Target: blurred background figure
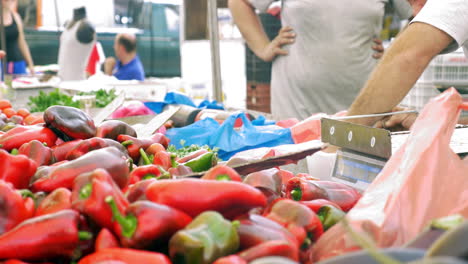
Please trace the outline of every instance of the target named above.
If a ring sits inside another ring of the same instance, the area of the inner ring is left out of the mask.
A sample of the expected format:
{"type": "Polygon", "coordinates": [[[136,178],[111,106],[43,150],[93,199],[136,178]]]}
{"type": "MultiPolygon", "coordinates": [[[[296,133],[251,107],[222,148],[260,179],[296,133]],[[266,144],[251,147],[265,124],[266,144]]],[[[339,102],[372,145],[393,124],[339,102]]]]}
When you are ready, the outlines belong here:
{"type": "Polygon", "coordinates": [[[143,81],[145,76],[143,66],[137,54],[136,45],[136,37],[134,34],[126,33],[121,33],[116,36],[114,46],[114,50],[116,58],[111,57],[107,58],[104,64],[104,70],[105,74],[114,76],[120,80],[138,80],[143,81]]]}
{"type": "Polygon", "coordinates": [[[6,43],[6,48],[1,47],[6,53],[6,61],[7,59],[6,70],[6,74],[27,74],[26,68],[28,67],[30,73],[34,75],[34,65],[29,48],[25,40],[22,19],[15,10],[16,0],[2,0],[3,10],[3,20],[6,43]]]}
{"type": "Polygon", "coordinates": [[[58,59],[59,69],[58,74],[62,81],[83,80],[87,78],[85,72],[89,57],[96,41],[96,35],[94,27],[88,22],[85,7],[80,7],[73,10],[73,17],[71,21],[67,23],[63,32],[60,37],[60,43],[58,59]]]}

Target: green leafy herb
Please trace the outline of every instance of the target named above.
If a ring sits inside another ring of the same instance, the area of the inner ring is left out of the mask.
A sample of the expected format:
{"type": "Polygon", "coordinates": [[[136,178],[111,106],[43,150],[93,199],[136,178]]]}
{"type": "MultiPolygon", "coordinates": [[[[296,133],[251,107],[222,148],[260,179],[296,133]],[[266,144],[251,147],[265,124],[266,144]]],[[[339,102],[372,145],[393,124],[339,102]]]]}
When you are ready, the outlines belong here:
{"type": "Polygon", "coordinates": [[[185,157],[188,154],[201,149],[205,149],[209,151],[217,152],[219,150],[216,148],[212,150],[211,149],[208,145],[204,145],[202,146],[193,144],[189,146],[184,146],[185,142],[186,141],[181,140],[180,144],[182,145],[182,148],[177,149],[175,146],[176,145],[169,145],[167,149],[167,151],[173,153],[177,155],[177,158],[185,157]]]}
{"type": "Polygon", "coordinates": [[[115,89],[112,89],[108,91],[101,89],[97,91],[87,92],[82,92],[77,95],[95,95],[96,99],[96,107],[97,107],[101,108],[106,106],[116,98],[117,96],[115,89]]]}
{"type": "Polygon", "coordinates": [[[49,92],[48,94],[42,91],[39,91],[39,95],[35,97],[31,96],[30,95],[28,105],[30,108],[30,112],[41,112],[45,111],[49,107],[55,105],[69,106],[74,107],[79,107],[79,102],[73,101],[72,96],[66,95],[68,94],[62,93],[58,88],[53,91],[49,92]]]}

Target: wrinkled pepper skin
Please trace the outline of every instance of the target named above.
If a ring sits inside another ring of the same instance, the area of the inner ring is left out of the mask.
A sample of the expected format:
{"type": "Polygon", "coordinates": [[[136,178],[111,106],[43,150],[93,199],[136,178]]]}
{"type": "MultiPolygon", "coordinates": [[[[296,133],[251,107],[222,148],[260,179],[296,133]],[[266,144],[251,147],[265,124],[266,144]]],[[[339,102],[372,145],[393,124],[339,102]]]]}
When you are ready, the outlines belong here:
{"type": "Polygon", "coordinates": [[[228,255],[230,256],[223,257],[216,260],[213,264],[249,264],[243,258],[237,255],[228,255]]]}
{"type": "Polygon", "coordinates": [[[96,252],[86,256],[79,261],[78,264],[86,264],[111,263],[140,264],[147,263],[168,264],[172,264],[168,257],[163,254],[159,253],[140,250],[120,248],[108,248],[96,252]]]}
{"type": "Polygon", "coordinates": [[[0,179],[10,183],[17,189],[23,189],[28,188],[30,180],[36,172],[38,164],[24,155],[12,155],[4,150],[0,149],[0,179]]]}
{"type": "Polygon", "coordinates": [[[234,169],[230,167],[225,165],[220,164],[215,166],[210,169],[203,175],[201,179],[210,180],[231,181],[243,182],[241,177],[234,169]]]}
{"type": "Polygon", "coordinates": [[[31,189],[34,191],[38,191],[51,192],[56,189],[62,187],[72,189],[74,179],[81,174],[91,172],[99,168],[104,169],[109,173],[121,189],[127,186],[129,179],[129,169],[126,161],[119,150],[113,147],[108,147],[106,148],[100,149],[87,153],[79,158],[56,166],[43,166],[39,168],[34,176],[31,180],[31,189]]]}
{"type": "Polygon", "coordinates": [[[46,125],[56,133],[59,137],[65,141],[70,141],[76,139],[85,139],[93,137],[96,133],[96,128],[93,119],[87,114],[83,111],[79,109],[72,107],[55,105],[50,107],[45,110],[43,115],[46,125]]]}
{"type": "Polygon", "coordinates": [[[255,246],[245,250],[238,253],[238,255],[246,261],[249,262],[262,257],[273,256],[280,256],[285,257],[291,259],[295,261],[299,261],[299,260],[292,249],[293,245],[292,245],[286,241],[282,240],[271,240],[255,246]]]}
{"type": "Polygon", "coordinates": [[[267,189],[271,191],[277,195],[281,195],[282,185],[282,180],[278,169],[274,168],[248,174],[244,179],[243,183],[253,186],[253,187],[267,189]]]}
{"type": "Polygon", "coordinates": [[[28,157],[32,160],[35,161],[38,166],[49,165],[53,163],[54,163],[53,153],[52,149],[46,146],[41,142],[37,140],[33,140],[29,142],[22,145],[18,150],[18,154],[20,154],[24,155],[28,157]]]}
{"type": "Polygon", "coordinates": [[[58,188],[52,192],[48,195],[40,202],[35,211],[35,217],[39,216],[54,213],[63,210],[67,209],[71,209],[71,191],[65,188],[58,188]]]}
{"type": "Polygon", "coordinates": [[[115,201],[117,210],[121,213],[124,213],[129,204],[123,194],[113,180],[109,173],[102,169],[96,169],[95,171],[79,175],[74,182],[71,200],[72,202],[72,208],[82,213],[90,218],[101,227],[113,230],[114,226],[113,221],[113,212],[110,206],[106,202],[106,197],[111,196],[115,201]]]}
{"type": "Polygon", "coordinates": [[[57,139],[57,135],[50,129],[46,127],[38,125],[34,125],[32,126],[18,126],[8,131],[4,134],[0,136],[0,144],[3,149],[10,151],[15,148],[18,149],[25,143],[27,143],[33,140],[37,140],[48,145],[49,147],[54,146],[57,139]]]}
{"type": "Polygon", "coordinates": [[[65,142],[61,144],[53,146],[52,148],[54,159],[56,162],[60,162],[61,161],[66,160],[66,156],[71,149],[72,149],[82,141],[84,141],[81,139],[78,139],[66,142],[65,142]]]}
{"type": "Polygon", "coordinates": [[[91,151],[108,147],[114,147],[119,150],[122,154],[124,156],[127,158],[129,157],[126,148],[120,144],[116,141],[110,139],[104,138],[94,137],[87,139],[83,140],[75,146],[66,154],[65,159],[68,160],[73,160],[78,158],[91,151]]]}
{"type": "Polygon", "coordinates": [[[0,235],[12,229],[20,223],[29,218],[32,217],[33,211],[25,205],[25,201],[21,194],[14,189],[12,185],[0,179],[0,209],[1,207],[0,216],[0,235]]]}
{"type": "Polygon", "coordinates": [[[17,259],[34,261],[57,257],[71,257],[80,242],[78,226],[79,222],[79,213],[72,210],[63,210],[59,212],[29,219],[24,221],[8,232],[0,236],[0,259],[17,259]]]}
{"type": "Polygon", "coordinates": [[[146,195],[149,200],[157,203],[164,204],[182,211],[193,217],[205,211],[211,210],[219,212],[226,218],[232,219],[256,207],[262,207],[266,206],[266,199],[262,192],[253,187],[242,183],[231,181],[218,181],[195,179],[177,179],[175,180],[160,180],[151,184],[146,191],[146,195]]]}
{"type": "Polygon", "coordinates": [[[147,138],[138,138],[127,135],[118,135],[117,139],[122,145],[126,147],[129,155],[133,160],[137,163],[140,158],[140,149],[146,150],[150,146],[155,143],[161,143],[166,149],[169,143],[169,139],[160,133],[154,133],[151,137],[147,138]]]}
{"type": "Polygon", "coordinates": [[[294,177],[288,181],[286,192],[286,197],[298,201],[305,201],[319,199],[326,199],[338,205],[343,211],[347,212],[355,205],[362,195],[358,191],[351,187],[341,183],[329,181],[321,181],[309,180],[298,177],[294,177]]]}
{"type": "Polygon", "coordinates": [[[330,205],[335,207],[336,208],[341,210],[341,208],[336,204],[328,200],[322,199],[315,199],[317,200],[304,201],[300,201],[300,203],[306,206],[317,214],[319,213],[320,208],[326,205],[330,205]]]}
{"type": "Polygon", "coordinates": [[[114,231],[119,237],[122,245],[129,248],[144,249],[151,248],[156,245],[166,245],[173,234],[187,226],[193,220],[190,216],[176,209],[163,205],[147,201],[140,201],[133,203],[127,207],[124,216],[120,213],[114,200],[112,197],[107,197],[112,199],[106,199],[106,202],[110,205],[113,210],[114,227],[114,231]]]}
{"type": "Polygon", "coordinates": [[[269,212],[265,212],[264,216],[282,225],[294,235],[301,246],[307,248],[311,245],[311,242],[316,241],[323,233],[323,227],[319,218],[312,210],[296,201],[288,199],[277,199],[269,212]]]}
{"type": "Polygon", "coordinates": [[[239,238],[237,233],[235,224],[225,219],[218,212],[209,211],[201,214],[197,217],[184,229],[179,231],[170,239],[169,246],[169,254],[174,264],[209,264],[221,257],[235,253],[239,246],[239,238]]]}
{"type": "Polygon", "coordinates": [[[286,228],[274,221],[260,215],[248,214],[236,219],[241,223],[238,228],[238,232],[240,240],[240,246],[239,250],[244,250],[271,240],[282,240],[286,241],[292,245],[291,249],[293,254],[297,257],[299,256],[299,250],[298,252],[299,245],[296,239],[286,228]]]}
{"type": "Polygon", "coordinates": [[[111,248],[119,248],[120,244],[118,240],[114,235],[112,232],[105,228],[102,228],[100,232],[98,234],[96,238],[95,245],[95,251],[100,251],[104,249],[111,248]]]}
{"type": "Polygon", "coordinates": [[[119,120],[107,120],[98,125],[95,136],[98,137],[111,139],[117,141],[117,137],[122,134],[124,135],[128,135],[133,137],[137,137],[137,134],[135,130],[131,126],[124,122],[119,120]]]}
{"type": "Polygon", "coordinates": [[[125,193],[127,200],[131,203],[141,200],[147,200],[146,193],[147,188],[152,184],[152,183],[157,181],[157,179],[153,178],[151,179],[142,180],[136,183],[129,186],[125,193]]]}

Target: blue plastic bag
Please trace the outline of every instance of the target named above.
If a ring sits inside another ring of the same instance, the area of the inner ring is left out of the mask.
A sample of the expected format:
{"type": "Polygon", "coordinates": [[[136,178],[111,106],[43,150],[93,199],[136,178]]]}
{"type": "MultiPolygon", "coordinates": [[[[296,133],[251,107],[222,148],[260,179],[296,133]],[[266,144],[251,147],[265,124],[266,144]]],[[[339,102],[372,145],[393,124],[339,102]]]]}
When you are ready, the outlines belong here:
{"type": "Polygon", "coordinates": [[[272,147],[285,144],[294,144],[292,138],[290,129],[286,128],[281,128],[269,126],[254,126],[244,113],[235,113],[230,116],[220,125],[214,119],[208,118],[197,122],[189,126],[179,128],[175,128],[168,130],[166,136],[170,139],[172,144],[178,148],[182,147],[179,140],[185,140],[184,146],[188,146],[192,144],[207,145],[211,148],[218,148],[218,154],[221,159],[226,160],[238,152],[261,147],[272,147]],[[243,126],[235,130],[234,125],[237,118],[241,118],[243,122],[243,126]]]}

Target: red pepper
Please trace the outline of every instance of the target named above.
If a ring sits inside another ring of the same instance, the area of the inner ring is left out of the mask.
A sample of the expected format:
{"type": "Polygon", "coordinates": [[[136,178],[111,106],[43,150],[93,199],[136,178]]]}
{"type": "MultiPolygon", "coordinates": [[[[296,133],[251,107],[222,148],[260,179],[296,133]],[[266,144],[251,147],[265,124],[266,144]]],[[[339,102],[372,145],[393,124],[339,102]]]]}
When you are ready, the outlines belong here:
{"type": "Polygon", "coordinates": [[[113,263],[137,264],[148,263],[167,264],[171,264],[171,262],[167,256],[160,253],[140,250],[120,248],[109,248],[98,251],[83,258],[77,264],[84,264],[113,263]]]}
{"type": "MultiPolygon", "coordinates": [[[[20,260],[14,259],[10,259],[3,262],[1,263],[6,264],[32,264],[28,262],[24,262],[20,260]]],[[[46,262],[48,263],[43,262],[39,263],[35,262],[34,264],[54,264],[52,263],[46,262]]]]}
{"type": "Polygon", "coordinates": [[[130,203],[132,203],[141,200],[147,200],[146,195],[146,191],[149,186],[154,182],[158,180],[153,178],[151,179],[142,180],[134,184],[130,185],[125,193],[125,195],[130,203]]]}
{"type": "Polygon", "coordinates": [[[90,138],[94,136],[96,132],[96,128],[93,120],[88,114],[81,110],[73,107],[56,105],[50,107],[45,110],[43,115],[46,125],[54,131],[61,138],[66,141],[70,141],[76,139],[85,139],[90,138]]]}
{"type": "Polygon", "coordinates": [[[52,147],[54,158],[54,160],[58,162],[61,161],[66,160],[65,156],[66,158],[67,153],[83,140],[81,139],[76,139],[74,140],[62,143],[52,147]]]}
{"type": "Polygon", "coordinates": [[[114,147],[121,151],[122,155],[128,158],[128,154],[126,148],[124,147],[116,141],[110,139],[104,138],[95,137],[83,140],[76,145],[66,154],[65,159],[68,160],[73,160],[78,158],[87,153],[91,152],[91,151],[108,147],[114,147]]]}
{"type": "Polygon", "coordinates": [[[282,184],[282,180],[279,174],[279,170],[275,168],[271,168],[273,169],[268,169],[248,174],[244,179],[243,183],[250,185],[254,187],[263,189],[267,189],[271,191],[277,195],[281,195],[282,184]]]}
{"type": "MultiPolygon", "coordinates": [[[[1,210],[0,217],[0,235],[12,229],[17,225],[23,221],[31,217],[34,212],[31,207],[30,201],[28,204],[24,203],[32,198],[24,199],[20,193],[15,190],[11,184],[4,181],[0,179],[0,206],[1,210]]],[[[34,203],[31,204],[34,205],[34,203]]]]}
{"type": "Polygon", "coordinates": [[[117,140],[117,137],[122,134],[127,135],[134,137],[138,137],[136,132],[131,126],[124,122],[119,120],[107,120],[98,125],[95,137],[107,138],[115,140],[117,140]]]}
{"type": "Polygon", "coordinates": [[[91,172],[98,168],[104,169],[109,173],[121,189],[127,186],[129,179],[129,169],[126,161],[119,150],[113,147],[109,147],[90,152],[77,159],[55,166],[43,166],[37,171],[32,180],[31,189],[35,191],[41,191],[50,192],[61,187],[72,189],[74,179],[79,175],[83,173],[91,172]]]}
{"type": "Polygon", "coordinates": [[[95,243],[95,251],[100,251],[104,249],[111,248],[119,248],[120,244],[118,240],[108,229],[104,228],[103,227],[97,236],[95,243]]]}
{"type": "Polygon", "coordinates": [[[19,148],[18,153],[26,156],[35,161],[38,166],[47,165],[54,163],[53,157],[53,153],[52,149],[46,146],[41,142],[37,140],[32,140],[31,142],[25,143],[19,148]]]}
{"type": "Polygon", "coordinates": [[[183,212],[168,206],[147,201],[137,201],[126,208],[125,215],[121,214],[114,199],[109,196],[106,201],[112,209],[114,222],[114,231],[119,237],[122,245],[125,247],[142,249],[147,248],[155,244],[166,245],[173,234],[187,226],[193,219],[183,212]]]}
{"type": "Polygon", "coordinates": [[[210,169],[203,175],[201,179],[210,180],[229,181],[233,181],[242,182],[241,176],[232,168],[228,166],[220,164],[213,167],[210,169]]]}
{"type": "Polygon", "coordinates": [[[220,212],[225,217],[231,219],[248,211],[253,208],[266,206],[266,198],[261,192],[253,187],[242,183],[231,181],[218,181],[195,179],[178,179],[176,180],[162,180],[152,183],[148,188],[146,192],[148,199],[154,202],[167,205],[180,210],[194,217],[205,211],[211,210],[220,212]]]}
{"type": "Polygon", "coordinates": [[[298,252],[299,245],[296,239],[286,228],[274,221],[260,215],[249,214],[237,219],[240,223],[238,230],[239,237],[240,241],[240,250],[244,250],[263,243],[272,240],[282,240],[286,241],[294,246],[290,248],[295,252],[291,253],[299,257],[299,250],[298,252]]]}
{"type": "Polygon", "coordinates": [[[306,249],[323,234],[323,226],[318,216],[310,209],[308,207],[290,199],[278,199],[271,208],[271,211],[265,213],[266,217],[286,227],[296,238],[302,248],[306,249]]]}
{"type": "Polygon", "coordinates": [[[37,170],[37,166],[36,162],[30,159],[24,155],[12,155],[4,150],[0,149],[0,179],[10,183],[16,188],[19,189],[28,188],[30,180],[37,170]]]}
{"type": "Polygon", "coordinates": [[[79,232],[78,226],[80,217],[78,212],[71,210],[63,210],[59,212],[29,219],[24,221],[8,232],[0,236],[0,259],[8,259],[39,260],[57,257],[71,257],[79,245],[81,239],[90,239],[88,232],[83,233],[79,232]]]}
{"type": "Polygon", "coordinates": [[[167,147],[169,143],[169,139],[162,134],[158,133],[154,133],[151,137],[147,138],[138,138],[126,135],[120,135],[116,138],[121,144],[127,148],[128,153],[132,159],[136,162],[138,162],[140,155],[140,149],[146,150],[150,146],[155,143],[159,143],[166,147],[167,147]]]}
{"type": "Polygon", "coordinates": [[[166,151],[166,149],[162,144],[158,143],[154,143],[149,146],[149,147],[144,150],[145,151],[147,155],[153,155],[157,152],[162,151],[166,151]]]}
{"type": "Polygon", "coordinates": [[[336,204],[328,200],[322,199],[315,199],[317,200],[304,201],[300,201],[300,203],[306,206],[317,214],[319,212],[320,208],[326,205],[330,205],[335,207],[341,210],[341,208],[336,204]]]}
{"type": "Polygon", "coordinates": [[[124,213],[129,204],[109,173],[102,169],[96,169],[95,171],[79,175],[75,180],[73,187],[72,195],[71,199],[72,203],[72,208],[88,216],[101,227],[113,230],[114,223],[112,223],[113,212],[104,199],[108,196],[114,197],[118,210],[122,213],[124,213]]]}
{"type": "Polygon", "coordinates": [[[216,260],[213,264],[247,264],[247,261],[246,261],[241,257],[237,255],[228,255],[230,256],[223,257],[216,260]]]}
{"type": "Polygon", "coordinates": [[[17,149],[21,147],[25,143],[27,143],[33,140],[37,140],[48,145],[49,147],[54,146],[57,136],[52,130],[43,126],[37,125],[32,126],[18,126],[10,130],[4,134],[0,136],[0,144],[3,149],[10,151],[15,148],[17,149]]]}
{"type": "Polygon", "coordinates": [[[198,157],[208,152],[208,150],[206,149],[200,149],[196,151],[194,151],[192,152],[183,157],[177,159],[175,160],[179,163],[184,163],[190,160],[198,157]]]}
{"type": "Polygon", "coordinates": [[[153,156],[153,164],[156,165],[161,166],[164,170],[168,170],[173,167],[177,167],[178,164],[175,161],[176,155],[172,153],[165,151],[158,151],[160,152],[156,152],[153,156]]]}
{"type": "Polygon", "coordinates": [[[151,178],[161,179],[163,178],[167,179],[171,177],[169,173],[168,172],[163,170],[160,166],[152,165],[146,165],[144,166],[140,166],[134,169],[130,174],[130,180],[131,178],[130,184],[133,184],[139,181],[151,178]]]}
{"type": "Polygon", "coordinates": [[[282,240],[271,240],[260,244],[238,253],[238,255],[248,262],[252,261],[259,258],[269,256],[282,256],[293,260],[298,262],[299,259],[292,247],[296,246],[286,241],[282,240]]]}
{"type": "Polygon", "coordinates": [[[286,192],[286,197],[298,201],[305,201],[319,199],[325,199],[335,203],[343,210],[346,212],[350,210],[357,202],[360,199],[361,195],[358,191],[351,187],[341,183],[329,181],[317,181],[304,179],[299,177],[295,177],[288,181],[286,192]]]}
{"type": "Polygon", "coordinates": [[[39,204],[35,212],[35,216],[39,216],[56,212],[67,209],[71,209],[71,191],[65,188],[58,188],[45,197],[39,204]]]}
{"type": "Polygon", "coordinates": [[[187,166],[180,164],[175,167],[174,167],[168,169],[168,173],[173,177],[175,178],[179,176],[182,176],[192,174],[193,172],[191,168],[187,166]]]}

